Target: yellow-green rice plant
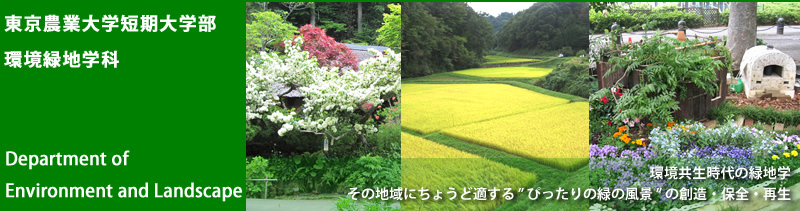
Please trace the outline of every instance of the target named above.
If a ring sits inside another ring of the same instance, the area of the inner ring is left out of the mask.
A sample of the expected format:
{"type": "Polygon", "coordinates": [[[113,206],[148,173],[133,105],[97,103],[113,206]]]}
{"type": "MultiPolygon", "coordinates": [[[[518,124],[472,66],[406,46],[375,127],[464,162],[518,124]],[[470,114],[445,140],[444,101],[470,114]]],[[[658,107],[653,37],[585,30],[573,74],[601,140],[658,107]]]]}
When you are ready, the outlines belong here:
{"type": "Polygon", "coordinates": [[[416,136],[403,132],[401,135],[401,158],[482,158],[479,156],[475,155],[451,148],[416,136]]]}
{"type": "Polygon", "coordinates": [[[577,102],[545,109],[538,110],[463,126],[444,129],[441,133],[452,137],[503,151],[523,157],[529,158],[545,165],[568,171],[575,170],[588,163],[589,149],[586,143],[589,138],[589,104],[585,102],[577,102]]]}
{"type": "Polygon", "coordinates": [[[493,210],[505,201],[502,197],[504,192],[503,188],[510,188],[514,191],[520,188],[530,188],[536,182],[536,174],[526,172],[483,158],[423,139],[406,133],[402,133],[403,151],[401,164],[402,170],[402,188],[419,190],[423,188],[428,190],[428,200],[422,200],[418,192],[413,192],[415,199],[401,201],[402,210],[493,210]],[[465,188],[473,193],[465,195],[466,198],[474,198],[475,189],[469,190],[469,188],[487,188],[487,200],[483,201],[475,200],[464,200],[460,198],[465,188]],[[498,190],[495,200],[491,200],[488,190],[496,187],[498,190]],[[450,200],[453,195],[448,193],[451,187],[458,193],[457,198],[450,200]],[[440,200],[432,200],[437,191],[441,191],[440,200]]]}
{"type": "Polygon", "coordinates": [[[480,68],[475,68],[471,69],[463,70],[452,72],[454,73],[471,76],[481,77],[488,78],[537,78],[545,76],[553,70],[549,68],[541,68],[518,66],[513,66],[511,67],[480,68]]]}
{"type": "MultiPolygon", "coordinates": [[[[515,114],[566,104],[568,100],[550,96],[504,84],[402,84],[403,96],[403,128],[425,134],[432,133],[443,129],[515,114]]],[[[519,124],[528,123],[524,121],[519,124]]]]}
{"type": "Polygon", "coordinates": [[[498,64],[513,63],[519,63],[532,62],[535,60],[533,59],[519,58],[509,57],[490,55],[489,55],[484,57],[484,58],[488,60],[484,65],[498,64]]]}

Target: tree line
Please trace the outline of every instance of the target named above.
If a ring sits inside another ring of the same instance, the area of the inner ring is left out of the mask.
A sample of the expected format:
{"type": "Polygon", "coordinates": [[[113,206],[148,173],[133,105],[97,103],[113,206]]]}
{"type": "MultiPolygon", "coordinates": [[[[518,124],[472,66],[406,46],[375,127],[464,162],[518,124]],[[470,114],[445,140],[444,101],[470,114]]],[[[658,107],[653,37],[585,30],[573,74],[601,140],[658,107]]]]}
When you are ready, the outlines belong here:
{"type": "Polygon", "coordinates": [[[258,12],[271,11],[280,15],[283,20],[298,28],[308,24],[311,24],[326,30],[326,34],[331,37],[340,42],[375,45],[379,45],[376,39],[379,35],[376,30],[382,27],[384,13],[392,13],[387,6],[390,2],[246,2],[246,20],[248,24],[258,19],[253,14],[258,12]]]}
{"type": "MultiPolygon", "coordinates": [[[[584,2],[540,2],[534,4],[529,8],[513,15],[503,26],[496,36],[497,49],[495,50],[513,53],[528,54],[534,54],[546,51],[558,51],[562,49],[569,51],[573,50],[588,49],[589,45],[588,39],[589,33],[589,4],[584,2]]],[[[574,52],[560,52],[563,53],[571,54],[574,52]]]]}
{"type": "Polygon", "coordinates": [[[488,22],[486,14],[480,14],[476,12],[464,2],[406,2],[402,4],[406,11],[402,15],[403,34],[402,49],[402,77],[415,77],[473,67],[479,65],[482,58],[489,50],[493,43],[493,26],[488,22]]]}
{"type": "Polygon", "coordinates": [[[402,14],[403,36],[402,45],[402,77],[416,77],[480,66],[484,56],[492,50],[518,54],[534,55],[545,52],[556,52],[571,56],[575,52],[589,47],[589,4],[577,2],[555,2],[535,3],[529,8],[514,14],[505,12],[495,17],[485,13],[478,13],[464,2],[403,2],[406,12],[402,14]]]}

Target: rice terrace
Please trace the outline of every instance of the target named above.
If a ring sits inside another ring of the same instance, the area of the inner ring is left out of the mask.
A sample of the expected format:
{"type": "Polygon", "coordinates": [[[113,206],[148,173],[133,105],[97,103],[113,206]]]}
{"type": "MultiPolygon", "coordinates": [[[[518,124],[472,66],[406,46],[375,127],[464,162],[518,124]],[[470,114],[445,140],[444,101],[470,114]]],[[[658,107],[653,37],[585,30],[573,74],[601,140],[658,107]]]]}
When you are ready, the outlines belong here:
{"type": "Polygon", "coordinates": [[[589,7],[589,3],[571,2],[541,2],[522,7],[509,3],[408,2],[408,18],[404,19],[403,44],[402,79],[403,101],[401,147],[401,187],[412,189],[429,189],[432,197],[438,191],[442,192],[440,200],[402,200],[401,207],[411,210],[585,210],[589,208],[589,200],[542,200],[546,195],[539,195],[539,200],[533,200],[537,187],[543,191],[560,189],[568,191],[588,188],[588,148],[585,143],[589,138],[589,110],[588,95],[592,89],[588,76],[588,24],[584,19],[589,7]],[[492,7],[500,8],[508,12],[487,15],[481,10],[492,7]],[[477,199],[477,188],[486,188],[486,200],[477,199]],[[543,16],[559,16],[558,22],[546,22],[543,16]],[[455,191],[461,199],[449,199],[453,195],[447,191],[455,191]],[[513,198],[505,198],[506,189],[512,190],[513,198]],[[495,193],[489,193],[492,188],[500,189],[495,193]]]}
{"type": "MultiPolygon", "coordinates": [[[[403,79],[402,83],[404,106],[402,130],[402,187],[423,187],[431,189],[448,190],[448,185],[459,190],[465,187],[542,187],[542,176],[572,177],[576,180],[580,180],[581,169],[589,162],[585,141],[589,138],[587,125],[589,120],[588,113],[589,105],[584,98],[541,88],[533,84],[551,72],[552,68],[520,66],[496,68],[476,68],[460,71],[441,73],[423,77],[403,79]],[[526,77],[517,70],[526,69],[536,69],[526,77]]],[[[500,203],[506,200],[486,201],[445,201],[433,202],[417,200],[403,202],[403,208],[412,208],[416,210],[463,209],[467,210],[522,209],[529,207],[535,202],[527,199],[527,192],[516,197],[521,199],[500,203]]],[[[578,201],[567,203],[560,202],[547,204],[562,209],[589,207],[585,202],[578,201]]],[[[563,178],[547,178],[559,181],[563,178]]]]}

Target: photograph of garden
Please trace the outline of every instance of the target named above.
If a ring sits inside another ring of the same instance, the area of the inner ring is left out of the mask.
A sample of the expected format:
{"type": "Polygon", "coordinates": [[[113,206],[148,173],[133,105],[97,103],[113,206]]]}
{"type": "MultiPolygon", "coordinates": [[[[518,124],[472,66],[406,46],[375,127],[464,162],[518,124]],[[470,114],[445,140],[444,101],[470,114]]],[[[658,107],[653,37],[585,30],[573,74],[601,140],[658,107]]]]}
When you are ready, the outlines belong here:
{"type": "Polygon", "coordinates": [[[400,125],[400,75],[401,5],[388,3],[324,2],[247,2],[246,7],[246,182],[247,210],[399,210],[399,203],[377,199],[355,201],[346,196],[351,188],[400,187],[401,130],[400,125]]]}
{"type": "MultiPolygon", "coordinates": [[[[588,147],[581,141],[588,139],[588,98],[592,88],[588,73],[588,3],[507,3],[409,2],[402,4],[406,11],[403,15],[402,68],[403,107],[402,142],[402,187],[413,189],[422,188],[446,192],[452,188],[460,192],[466,188],[555,188],[588,187],[588,147]]],[[[524,193],[511,200],[410,200],[401,202],[403,210],[585,210],[590,206],[587,200],[567,201],[529,200],[524,193]]]]}
{"type": "Polygon", "coordinates": [[[792,2],[449,2],[247,2],[246,7],[246,210],[518,210],[800,210],[800,194],[786,194],[800,191],[800,158],[800,17],[800,3],[792,2]],[[350,189],[404,188],[412,198],[391,199],[397,195],[353,200],[350,189]],[[554,200],[533,191],[560,191],[593,191],[554,200]],[[506,187],[516,196],[506,197],[506,187]],[[427,189],[429,198],[418,194],[427,189]]]}
{"type": "Polygon", "coordinates": [[[593,33],[590,37],[591,77],[595,78],[597,90],[590,94],[589,186],[623,190],[625,197],[592,200],[590,210],[800,210],[797,196],[784,193],[800,191],[800,179],[794,175],[800,165],[800,98],[796,71],[800,57],[800,46],[796,41],[800,36],[797,19],[800,3],[713,2],[683,3],[591,3],[590,17],[593,33]]]}

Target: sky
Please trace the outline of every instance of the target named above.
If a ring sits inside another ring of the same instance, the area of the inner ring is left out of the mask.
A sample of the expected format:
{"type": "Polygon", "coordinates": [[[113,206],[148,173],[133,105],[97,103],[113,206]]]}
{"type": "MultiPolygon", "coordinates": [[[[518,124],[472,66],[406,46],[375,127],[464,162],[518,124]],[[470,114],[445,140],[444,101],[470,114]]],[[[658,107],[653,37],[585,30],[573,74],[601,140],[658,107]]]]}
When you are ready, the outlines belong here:
{"type": "Polygon", "coordinates": [[[508,12],[515,13],[528,8],[536,2],[469,2],[468,5],[473,8],[477,12],[485,12],[495,17],[504,12],[508,12]]]}

